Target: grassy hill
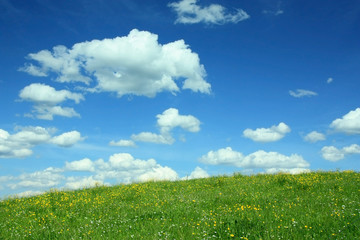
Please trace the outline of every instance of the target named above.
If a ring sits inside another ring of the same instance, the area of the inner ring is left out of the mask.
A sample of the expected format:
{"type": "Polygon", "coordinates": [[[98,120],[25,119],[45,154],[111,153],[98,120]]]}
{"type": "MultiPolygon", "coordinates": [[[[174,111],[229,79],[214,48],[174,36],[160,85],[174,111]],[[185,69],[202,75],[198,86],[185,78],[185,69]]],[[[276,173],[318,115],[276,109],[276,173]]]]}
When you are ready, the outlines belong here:
{"type": "Polygon", "coordinates": [[[343,172],[318,172],[296,175],[285,174],[244,176],[239,174],[175,182],[153,182],[107,187],[103,186],[75,191],[52,191],[42,195],[29,198],[8,199],[0,202],[0,239],[360,239],[360,173],[349,171],[343,172]]]}

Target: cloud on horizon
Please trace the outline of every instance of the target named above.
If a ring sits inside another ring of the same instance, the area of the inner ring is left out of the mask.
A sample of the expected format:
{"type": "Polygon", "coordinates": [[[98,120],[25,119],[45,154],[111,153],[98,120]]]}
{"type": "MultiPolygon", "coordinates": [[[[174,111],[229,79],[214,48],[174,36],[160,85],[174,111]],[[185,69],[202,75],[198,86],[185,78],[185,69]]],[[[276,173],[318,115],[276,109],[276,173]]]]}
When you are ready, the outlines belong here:
{"type": "Polygon", "coordinates": [[[302,158],[302,156],[295,154],[288,156],[281,154],[277,152],[267,152],[260,150],[245,156],[243,153],[235,151],[230,147],[226,147],[228,148],[223,148],[216,151],[210,151],[205,155],[200,158],[199,161],[206,164],[215,165],[226,165],[233,166],[246,169],[263,169],[267,172],[276,172],[275,170],[286,172],[299,172],[299,170],[308,171],[309,163],[302,158]]]}
{"type": "MultiPolygon", "coordinates": [[[[93,187],[99,185],[112,185],[110,182],[117,184],[122,183],[126,183],[152,181],[168,180],[172,181],[177,180],[185,180],[185,178],[179,178],[178,174],[172,168],[158,164],[155,159],[150,159],[146,160],[136,159],[129,153],[118,153],[110,156],[107,162],[102,159],[94,160],[86,158],[77,161],[65,162],[65,166],[61,168],[57,168],[49,167],[41,171],[37,171],[32,173],[24,173],[18,176],[4,176],[0,177],[0,183],[3,188],[9,188],[13,190],[23,190],[16,196],[29,196],[43,193],[51,188],[65,189],[78,189],[86,187],[93,187]],[[81,172],[81,174],[76,175],[76,172],[81,172]]],[[[210,177],[207,172],[197,166],[187,179],[210,177]]]]}
{"type": "Polygon", "coordinates": [[[208,6],[204,7],[197,5],[198,0],[180,0],[182,1],[169,3],[168,6],[176,12],[177,16],[175,23],[189,24],[193,24],[202,22],[206,24],[216,24],[220,25],[228,23],[237,23],[245,20],[251,17],[242,9],[236,9],[234,13],[230,13],[224,6],[217,4],[212,4],[208,6]]]}

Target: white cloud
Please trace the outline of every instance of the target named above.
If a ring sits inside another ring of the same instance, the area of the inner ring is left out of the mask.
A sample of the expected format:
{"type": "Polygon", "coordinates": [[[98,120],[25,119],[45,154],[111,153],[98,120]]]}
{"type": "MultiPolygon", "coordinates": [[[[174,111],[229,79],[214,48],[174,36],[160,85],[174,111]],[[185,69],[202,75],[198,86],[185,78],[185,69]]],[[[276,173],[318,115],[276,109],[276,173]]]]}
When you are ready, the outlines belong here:
{"type": "Polygon", "coordinates": [[[285,124],[285,123],[281,122],[276,127],[275,125],[269,128],[258,128],[255,130],[249,129],[245,129],[243,132],[244,137],[252,139],[253,141],[260,142],[272,142],[277,141],[283,138],[285,135],[291,131],[290,127],[285,124]]]}
{"type": "Polygon", "coordinates": [[[198,55],[190,50],[183,40],[174,41],[163,45],[158,42],[158,35],[145,31],[141,31],[134,29],[127,36],[110,39],[95,40],[77,43],[70,50],[63,46],[57,46],[53,48],[52,52],[45,50],[27,55],[29,59],[35,61],[39,66],[28,65],[20,70],[30,74],[45,75],[52,73],[58,74],[56,80],[59,82],[81,82],[89,84],[96,80],[96,86],[88,89],[92,92],[116,92],[119,97],[127,94],[140,95],[150,97],[154,97],[158,93],[165,91],[175,93],[179,91],[179,85],[175,82],[184,79],[182,89],[189,89],[195,92],[210,93],[210,84],[204,80],[206,73],[203,65],[201,65],[198,55]]]}
{"type": "MultiPolygon", "coordinates": [[[[33,112],[37,113],[36,114],[36,118],[44,120],[53,120],[54,115],[71,118],[72,117],[80,117],[80,113],[79,115],[73,108],[57,106],[49,106],[39,105],[35,105],[34,108],[33,112]]],[[[26,116],[31,117],[35,117],[31,114],[26,114],[26,116]]]]}
{"type": "Polygon", "coordinates": [[[46,129],[42,127],[37,126],[35,127],[30,126],[28,127],[22,128],[21,131],[20,131],[15,134],[11,135],[8,139],[15,143],[21,143],[25,145],[35,145],[39,144],[44,143],[50,140],[51,136],[48,129],[46,129]]]}
{"type": "Polygon", "coordinates": [[[153,180],[177,180],[178,176],[176,172],[169,167],[163,166],[157,163],[155,159],[150,159],[146,160],[136,159],[130,154],[126,153],[118,153],[111,156],[107,162],[101,159],[94,162],[95,168],[95,175],[94,175],[96,179],[116,179],[118,182],[125,183],[153,180]]]}
{"type": "Polygon", "coordinates": [[[154,168],[139,176],[136,180],[141,182],[152,181],[158,181],[167,180],[174,181],[179,179],[178,174],[172,169],[168,167],[164,167],[161,166],[154,168]]]}
{"type": "Polygon", "coordinates": [[[134,141],[130,140],[124,140],[122,139],[116,142],[114,141],[112,141],[108,144],[111,146],[131,147],[136,147],[136,145],[134,141]]]}
{"type": "Polygon", "coordinates": [[[56,137],[51,136],[55,130],[50,128],[28,126],[19,129],[21,130],[14,134],[10,134],[6,131],[0,128],[0,158],[21,158],[30,156],[34,152],[30,149],[37,145],[42,144],[54,143],[62,147],[66,147],[70,146],[78,141],[82,139],[79,132],[75,131],[70,132],[62,134],[56,137]]]}
{"type": "Polygon", "coordinates": [[[311,170],[306,168],[293,168],[289,169],[283,168],[268,168],[270,169],[266,169],[265,173],[270,174],[282,173],[297,174],[307,173],[311,172],[311,170]]]}
{"type": "Polygon", "coordinates": [[[83,159],[78,161],[66,162],[65,165],[65,170],[70,171],[77,171],[94,172],[95,170],[95,165],[90,159],[86,158],[83,159]]]}
{"type": "Polygon", "coordinates": [[[321,152],[324,159],[335,162],[345,158],[346,155],[353,154],[360,154],[360,146],[356,144],[352,144],[352,145],[339,149],[333,146],[326,146],[322,148],[321,152]]]}
{"type": "Polygon", "coordinates": [[[314,143],[318,141],[322,141],[326,139],[325,135],[316,131],[313,131],[309,133],[304,137],[304,140],[309,142],[314,143]]]}
{"type": "Polygon", "coordinates": [[[70,131],[72,132],[67,132],[62,134],[58,136],[56,136],[51,139],[51,143],[55,144],[62,147],[69,147],[80,141],[84,139],[78,131],[70,131]]]}
{"type": "Polygon", "coordinates": [[[170,7],[177,13],[177,19],[175,23],[191,24],[198,23],[202,22],[208,24],[214,24],[237,23],[247,19],[250,17],[245,11],[241,9],[236,9],[235,13],[228,13],[227,9],[221,5],[217,4],[212,4],[206,7],[202,7],[196,4],[198,0],[182,0],[178,2],[173,2],[167,5],[170,7]]]}
{"type": "Polygon", "coordinates": [[[295,92],[291,90],[289,92],[290,95],[297,98],[306,97],[314,96],[318,95],[317,93],[309,90],[299,89],[298,88],[295,92]]]}
{"type": "Polygon", "coordinates": [[[47,191],[51,188],[64,189],[77,189],[87,187],[92,187],[100,185],[110,185],[109,182],[116,184],[121,183],[127,183],[148,181],[171,180],[179,180],[179,176],[174,170],[167,166],[163,166],[157,163],[155,159],[150,159],[146,160],[136,159],[130,154],[126,153],[118,153],[110,156],[107,162],[102,159],[93,161],[89,158],[85,158],[77,161],[66,162],[63,168],[56,168],[50,167],[44,170],[31,173],[24,173],[18,176],[0,176],[0,187],[15,190],[21,189],[24,193],[19,196],[26,196],[39,191],[47,191]]]}
{"type": "Polygon", "coordinates": [[[178,109],[173,108],[169,108],[162,113],[157,115],[157,124],[160,130],[160,134],[153,133],[149,132],[142,132],[138,134],[133,134],[131,137],[132,140],[137,141],[149,142],[163,144],[171,144],[176,140],[170,135],[173,128],[179,127],[187,131],[192,132],[196,132],[200,131],[200,126],[201,122],[195,117],[191,115],[180,115],[178,109]]]}
{"type": "Polygon", "coordinates": [[[330,76],[327,80],[327,82],[328,84],[333,82],[333,78],[331,77],[330,76]]]}
{"type": "Polygon", "coordinates": [[[345,156],[344,152],[340,150],[333,146],[325,146],[321,149],[322,155],[322,157],[325,159],[334,162],[343,159],[345,156]]]}
{"type": "Polygon", "coordinates": [[[36,191],[28,190],[30,191],[26,191],[16,194],[16,197],[22,198],[23,197],[30,197],[40,195],[46,193],[42,191],[36,191]]]}
{"type": "Polygon", "coordinates": [[[133,134],[131,137],[132,140],[137,141],[154,143],[161,144],[173,144],[175,140],[174,138],[168,135],[154,134],[156,133],[146,132],[142,132],[138,134],[133,134]]]}
{"type": "Polygon", "coordinates": [[[162,133],[166,133],[170,132],[173,128],[178,127],[180,127],[187,131],[192,132],[199,132],[200,130],[200,122],[198,119],[191,115],[179,115],[179,110],[174,108],[170,108],[166,110],[161,114],[158,114],[157,117],[158,118],[157,123],[160,128],[160,132],[162,133]]]}
{"type": "Polygon", "coordinates": [[[35,104],[34,107],[33,112],[35,112],[37,118],[47,120],[52,120],[54,115],[57,115],[67,117],[80,117],[80,115],[72,108],[57,106],[61,103],[67,100],[72,100],[77,103],[84,99],[83,95],[78,93],[73,93],[67,90],[62,90],[56,91],[53,87],[43,84],[38,83],[34,83],[27,86],[20,91],[19,97],[23,100],[32,102],[35,104]]]}
{"type": "Polygon", "coordinates": [[[330,125],[330,127],[335,129],[337,131],[349,134],[360,134],[360,108],[358,108],[346,114],[341,118],[339,118],[333,121],[330,125]]]}
{"type": "Polygon", "coordinates": [[[344,159],[347,156],[345,155],[356,154],[360,154],[360,146],[356,144],[352,144],[352,145],[339,149],[333,146],[325,146],[321,149],[322,157],[327,160],[334,162],[344,159]]]}
{"type": "Polygon", "coordinates": [[[21,90],[19,95],[21,99],[28,101],[34,102],[40,104],[51,105],[55,105],[60,103],[68,99],[74,101],[78,103],[82,100],[84,100],[84,98],[81,94],[77,93],[73,93],[67,90],[61,90],[57,91],[52,87],[44,84],[38,83],[34,83],[27,86],[21,90]]]}
{"type": "Polygon", "coordinates": [[[343,147],[343,150],[345,154],[359,154],[360,152],[360,146],[356,144],[352,144],[352,145],[345,147],[343,147]]]}
{"type": "Polygon", "coordinates": [[[31,64],[28,64],[23,67],[19,68],[19,71],[27,72],[29,74],[33,76],[42,77],[44,77],[48,76],[44,71],[35,66],[31,64]]]}
{"type": "Polygon", "coordinates": [[[14,189],[21,188],[36,188],[41,189],[53,187],[57,186],[65,177],[61,174],[63,170],[59,169],[50,167],[42,171],[39,171],[31,173],[26,173],[22,174],[18,177],[16,179],[18,182],[11,184],[9,184],[10,188],[14,189]]]}
{"type": "Polygon", "coordinates": [[[206,172],[206,171],[199,167],[197,167],[193,170],[195,171],[192,171],[190,175],[182,178],[182,180],[188,180],[192,179],[207,178],[211,176],[206,172]]]}
{"type": "Polygon", "coordinates": [[[206,164],[217,165],[229,165],[249,169],[261,168],[266,170],[271,169],[287,169],[287,171],[291,171],[291,169],[295,169],[299,168],[304,169],[309,167],[309,163],[303,159],[300,155],[294,154],[288,156],[275,152],[267,152],[260,150],[245,156],[240,152],[235,151],[228,147],[215,151],[211,151],[201,157],[199,161],[206,164]]]}
{"type": "Polygon", "coordinates": [[[83,178],[75,177],[70,177],[68,178],[66,183],[64,186],[65,189],[72,189],[72,190],[85,188],[89,188],[98,186],[105,185],[103,181],[99,180],[93,178],[93,176],[88,176],[90,177],[81,177],[83,178]]]}

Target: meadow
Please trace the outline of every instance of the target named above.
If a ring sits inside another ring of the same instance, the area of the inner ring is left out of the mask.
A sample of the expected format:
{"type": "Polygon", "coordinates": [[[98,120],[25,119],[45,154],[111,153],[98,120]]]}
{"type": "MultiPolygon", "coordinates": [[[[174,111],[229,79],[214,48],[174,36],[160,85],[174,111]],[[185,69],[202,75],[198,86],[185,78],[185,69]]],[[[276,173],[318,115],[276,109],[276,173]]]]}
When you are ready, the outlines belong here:
{"type": "Polygon", "coordinates": [[[112,187],[101,186],[74,191],[51,191],[42,195],[26,198],[18,198],[6,199],[0,202],[0,239],[360,239],[360,173],[351,171],[317,172],[295,175],[286,174],[246,176],[239,174],[173,182],[169,181],[151,182],[112,186],[112,187]]]}

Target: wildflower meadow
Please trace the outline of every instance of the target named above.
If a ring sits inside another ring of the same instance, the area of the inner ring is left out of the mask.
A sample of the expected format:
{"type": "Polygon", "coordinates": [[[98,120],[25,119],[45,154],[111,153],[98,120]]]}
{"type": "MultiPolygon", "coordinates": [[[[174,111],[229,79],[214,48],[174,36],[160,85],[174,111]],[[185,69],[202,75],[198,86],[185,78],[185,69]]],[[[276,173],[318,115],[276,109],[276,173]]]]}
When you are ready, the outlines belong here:
{"type": "Polygon", "coordinates": [[[265,174],[246,176],[239,174],[189,180],[138,183],[108,187],[102,186],[74,191],[63,191],[53,190],[41,195],[25,198],[10,198],[0,201],[0,239],[360,239],[360,173],[351,171],[335,172],[315,172],[296,175],[284,174],[269,175],[265,174]]]}

